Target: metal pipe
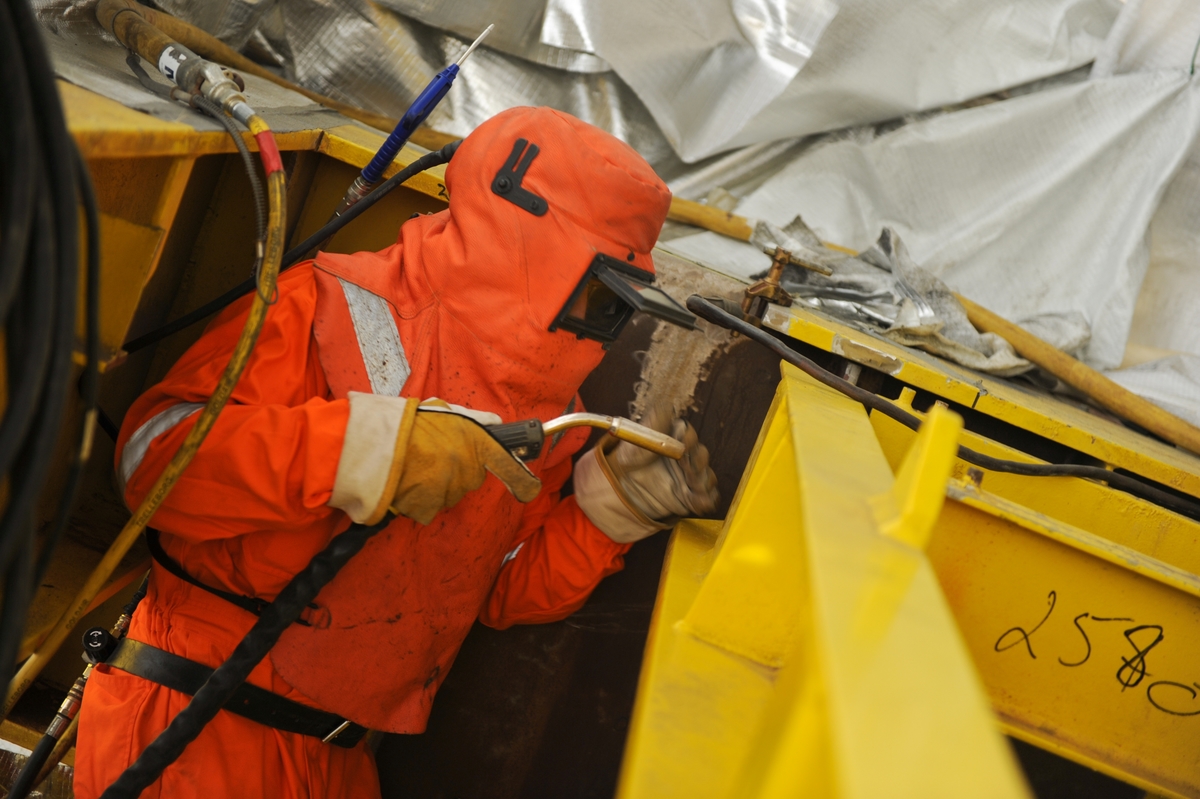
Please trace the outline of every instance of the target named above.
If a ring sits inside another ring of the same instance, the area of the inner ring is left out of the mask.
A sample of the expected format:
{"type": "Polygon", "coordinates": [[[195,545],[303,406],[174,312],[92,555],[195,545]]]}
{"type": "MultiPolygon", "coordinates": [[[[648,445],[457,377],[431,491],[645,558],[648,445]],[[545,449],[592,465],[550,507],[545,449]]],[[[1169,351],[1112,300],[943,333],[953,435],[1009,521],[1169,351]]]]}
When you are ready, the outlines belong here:
{"type": "Polygon", "coordinates": [[[670,436],[624,418],[591,413],[572,413],[555,418],[542,425],[544,434],[550,436],[566,429],[583,426],[588,426],[607,430],[612,435],[617,438],[675,460],[680,459],[684,453],[684,446],[682,442],[670,436]]]}

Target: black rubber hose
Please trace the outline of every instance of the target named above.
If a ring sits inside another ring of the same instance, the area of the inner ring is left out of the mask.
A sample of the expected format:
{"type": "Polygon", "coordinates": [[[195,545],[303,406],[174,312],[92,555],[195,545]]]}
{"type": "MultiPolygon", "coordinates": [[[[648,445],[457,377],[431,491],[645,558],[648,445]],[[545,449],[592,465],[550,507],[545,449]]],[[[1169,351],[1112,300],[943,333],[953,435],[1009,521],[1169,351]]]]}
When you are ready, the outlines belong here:
{"type": "MultiPolygon", "coordinates": [[[[820,382],[914,430],[919,428],[921,420],[885,398],[851,383],[821,367],[770,334],[725,311],[699,295],[693,295],[686,300],[688,309],[709,322],[734,331],[770,349],[786,361],[820,382]]],[[[1139,480],[1096,466],[1069,464],[1034,464],[995,458],[959,445],[958,457],[970,464],[993,471],[1028,476],[1070,476],[1094,479],[1192,518],[1200,518],[1200,502],[1190,502],[1139,480]]]]}
{"type": "MultiPolygon", "coordinates": [[[[36,397],[36,414],[21,452],[21,468],[13,474],[11,501],[0,529],[0,559],[6,564],[28,533],[36,501],[45,482],[54,453],[68,391],[74,335],[78,262],[77,200],[73,141],[67,132],[53,72],[37,24],[28,5],[20,0],[10,0],[10,12],[24,57],[40,147],[46,204],[38,206],[43,219],[34,236],[35,252],[40,244],[52,245],[35,270],[48,270],[53,280],[50,289],[51,314],[47,326],[33,331],[31,345],[50,347],[47,363],[34,365],[41,378],[31,387],[16,386],[13,393],[36,397]]],[[[8,452],[0,449],[0,474],[9,469],[8,452]]]]}
{"type": "Polygon", "coordinates": [[[55,279],[57,275],[51,235],[54,227],[52,210],[44,189],[44,180],[35,176],[36,198],[33,221],[40,233],[30,243],[17,294],[19,300],[6,321],[10,329],[7,341],[7,353],[9,394],[0,428],[0,474],[8,474],[21,448],[25,443],[37,412],[42,389],[49,366],[53,341],[50,332],[53,323],[55,279]]]}
{"type": "MultiPolygon", "coordinates": [[[[258,175],[255,162],[242,136],[241,131],[230,117],[226,115],[219,105],[200,94],[192,95],[191,102],[193,106],[222,125],[230,135],[241,157],[252,191],[256,214],[256,241],[258,245],[258,253],[252,273],[256,279],[262,258],[261,254],[266,235],[266,194],[258,175]]],[[[158,83],[149,75],[141,64],[141,57],[135,50],[129,50],[126,57],[126,63],[144,88],[153,94],[167,100],[173,100],[173,87],[158,83]]]]}
{"type": "Polygon", "coordinates": [[[227,660],[214,672],[184,708],[142,753],[102,795],[101,799],[135,799],[161,775],[164,770],[180,756],[188,744],[197,737],[289,627],[349,560],[360,551],[369,539],[387,526],[394,517],[390,514],[382,521],[372,526],[353,524],[343,533],[338,535],[299,572],[267,607],[227,660]]]}
{"type": "Polygon", "coordinates": [[[35,183],[33,169],[38,160],[34,135],[35,125],[26,72],[16,31],[7,7],[0,4],[0,85],[5,88],[4,111],[0,116],[0,181],[4,189],[0,200],[0,320],[7,319],[22,271],[32,226],[33,200],[35,183]]]}
{"type": "Polygon", "coordinates": [[[192,101],[199,109],[222,125],[229,134],[235,145],[243,162],[243,166],[251,187],[256,215],[256,255],[251,273],[256,283],[263,256],[263,249],[265,245],[267,221],[267,201],[262,182],[258,175],[257,165],[243,138],[242,133],[235,122],[215,103],[201,95],[196,94],[192,101]]]}
{"type": "MultiPolygon", "coordinates": [[[[381,184],[365,198],[338,217],[332,220],[284,255],[281,268],[286,269],[296,264],[314,247],[331,237],[397,187],[421,172],[450,161],[461,141],[456,141],[448,144],[440,150],[426,154],[381,184]]],[[[204,319],[255,289],[255,279],[249,279],[239,284],[213,300],[175,320],[143,335],[126,342],[123,348],[128,353],[134,353],[204,319]]]]}
{"type": "Polygon", "coordinates": [[[7,683],[25,624],[25,614],[34,589],[36,510],[42,498],[59,441],[71,380],[77,305],[78,261],[78,208],[73,141],[66,129],[56,81],[32,8],[26,0],[4,0],[0,13],[0,62],[5,80],[0,82],[4,156],[2,181],[6,186],[23,174],[27,201],[22,208],[12,206],[14,194],[7,190],[0,192],[4,220],[0,221],[0,307],[6,344],[5,375],[8,398],[0,433],[0,479],[7,480],[7,502],[0,516],[0,573],[4,580],[0,630],[0,676],[7,683]]]}
{"type": "Polygon", "coordinates": [[[53,750],[58,740],[48,735],[44,735],[29,755],[9,790],[5,799],[25,799],[35,786],[33,782],[53,750]]]}

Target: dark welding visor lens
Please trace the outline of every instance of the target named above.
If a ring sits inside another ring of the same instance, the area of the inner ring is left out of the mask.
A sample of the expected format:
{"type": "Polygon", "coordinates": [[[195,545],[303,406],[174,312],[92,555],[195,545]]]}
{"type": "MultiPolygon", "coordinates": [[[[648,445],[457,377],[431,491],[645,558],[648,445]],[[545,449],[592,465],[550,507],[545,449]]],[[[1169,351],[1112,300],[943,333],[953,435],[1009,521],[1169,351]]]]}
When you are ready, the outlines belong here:
{"type": "Polygon", "coordinates": [[[689,329],[695,328],[696,318],[662,291],[652,286],[653,275],[603,254],[598,254],[550,328],[554,330],[561,328],[606,344],[616,338],[635,311],[641,311],[689,329]]]}

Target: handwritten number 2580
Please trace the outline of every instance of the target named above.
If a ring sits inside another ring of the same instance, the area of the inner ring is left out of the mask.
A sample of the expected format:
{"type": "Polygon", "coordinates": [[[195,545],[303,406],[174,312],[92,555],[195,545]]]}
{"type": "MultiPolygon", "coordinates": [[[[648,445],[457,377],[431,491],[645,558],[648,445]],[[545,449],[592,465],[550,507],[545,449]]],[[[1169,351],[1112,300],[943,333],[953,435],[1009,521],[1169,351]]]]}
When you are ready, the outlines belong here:
{"type": "MultiPolygon", "coordinates": [[[[1150,652],[1164,640],[1164,628],[1159,625],[1138,625],[1124,631],[1124,636],[1134,650],[1133,656],[1123,656],[1115,677],[1124,690],[1137,686],[1149,675],[1146,659],[1150,652]]],[[[1147,699],[1158,710],[1176,716],[1200,716],[1200,710],[1180,710],[1167,707],[1171,699],[1194,702],[1200,696],[1196,689],[1200,689],[1200,683],[1186,684],[1160,679],[1147,687],[1147,699]],[[1180,691],[1188,693],[1188,697],[1182,697],[1180,691]]],[[[1050,617],[1057,603],[1057,592],[1052,590],[1047,595],[1048,608],[1040,621],[1031,629],[1015,626],[1003,632],[993,645],[996,652],[1004,652],[1023,643],[1030,657],[1037,660],[1031,639],[1050,617]]],[[[1062,666],[1073,668],[1087,663],[1093,653],[1089,636],[1082,623],[1086,619],[1097,622],[1134,622],[1130,617],[1098,617],[1086,612],[1074,617],[1073,623],[1083,640],[1085,651],[1081,659],[1070,663],[1059,656],[1058,661],[1062,666]]]]}

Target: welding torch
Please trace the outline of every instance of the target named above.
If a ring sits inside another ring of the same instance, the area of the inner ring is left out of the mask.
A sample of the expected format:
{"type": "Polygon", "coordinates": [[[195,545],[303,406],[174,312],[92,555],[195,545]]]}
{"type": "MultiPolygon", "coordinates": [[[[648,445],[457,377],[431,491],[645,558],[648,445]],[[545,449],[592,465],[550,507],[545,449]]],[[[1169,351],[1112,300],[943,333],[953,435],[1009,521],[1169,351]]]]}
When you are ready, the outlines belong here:
{"type": "Polygon", "coordinates": [[[460,70],[461,66],[494,27],[493,23],[487,27],[457,60],[436,75],[407,110],[385,142],[347,190],[334,213],[335,218],[365,197],[382,178],[384,172],[393,161],[403,145],[417,128],[422,124],[450,89],[460,70]]]}
{"type": "Polygon", "coordinates": [[[571,428],[586,426],[604,429],[615,437],[677,461],[684,453],[684,444],[675,438],[624,418],[591,413],[569,413],[544,423],[536,419],[489,426],[485,429],[515,456],[526,461],[536,459],[541,452],[546,436],[552,436],[571,428]]]}

